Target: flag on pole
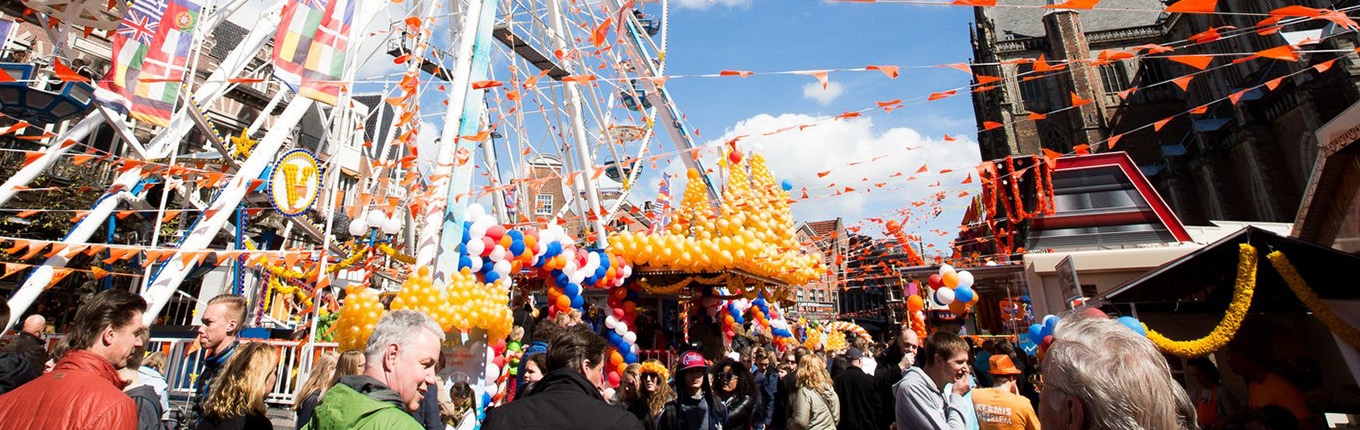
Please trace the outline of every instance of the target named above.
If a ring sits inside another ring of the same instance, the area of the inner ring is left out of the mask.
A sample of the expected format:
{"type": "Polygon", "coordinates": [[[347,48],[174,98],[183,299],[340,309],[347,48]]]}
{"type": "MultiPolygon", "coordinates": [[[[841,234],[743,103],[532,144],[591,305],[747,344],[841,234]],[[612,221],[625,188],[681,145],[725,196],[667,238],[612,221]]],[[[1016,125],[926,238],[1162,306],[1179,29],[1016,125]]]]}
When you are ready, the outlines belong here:
{"type": "Polygon", "coordinates": [[[128,10],[113,36],[112,76],[100,84],[120,97],[119,102],[129,106],[130,113],[136,119],[163,127],[167,126],[182,85],[195,28],[200,18],[201,0],[137,0],[128,10]]]}
{"type": "Polygon", "coordinates": [[[653,233],[665,228],[669,220],[669,211],[671,198],[670,185],[670,175],[663,175],[663,179],[660,185],[657,196],[652,208],[652,213],[650,216],[652,223],[649,233],[653,233]]]}
{"type": "Polygon", "coordinates": [[[276,33],[273,50],[275,65],[275,75],[297,89],[299,94],[319,102],[335,105],[339,94],[356,0],[289,0],[283,9],[282,24],[276,33]]]}

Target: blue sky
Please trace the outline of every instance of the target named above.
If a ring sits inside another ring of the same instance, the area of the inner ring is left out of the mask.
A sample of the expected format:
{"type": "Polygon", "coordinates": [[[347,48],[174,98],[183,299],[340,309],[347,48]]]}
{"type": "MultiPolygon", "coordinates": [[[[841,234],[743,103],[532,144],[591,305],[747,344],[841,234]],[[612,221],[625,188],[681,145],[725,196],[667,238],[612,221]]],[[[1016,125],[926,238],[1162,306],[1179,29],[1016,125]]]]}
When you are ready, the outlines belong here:
{"type": "MultiPolygon", "coordinates": [[[[666,75],[677,76],[665,83],[689,124],[701,132],[695,143],[714,145],[742,135],[753,135],[739,143],[743,151],[757,150],[765,154],[775,175],[794,184],[796,194],[805,186],[814,198],[794,205],[795,216],[800,222],[843,217],[852,226],[867,217],[882,217],[945,189],[944,214],[928,223],[905,223],[926,241],[941,246],[948,242],[968,200],[953,197],[961,190],[977,191],[959,183],[979,160],[974,131],[976,127],[966,90],[956,96],[887,113],[876,109],[859,118],[829,122],[801,131],[762,136],[767,131],[816,121],[842,112],[872,107],[876,101],[922,98],[931,93],[967,86],[969,75],[950,68],[907,68],[969,61],[970,8],[872,3],[843,3],[814,0],[672,0],[666,75]],[[827,91],[812,76],[762,73],[801,70],[858,68],[868,65],[902,65],[902,75],[894,80],[878,72],[831,72],[827,91]],[[832,197],[828,184],[864,190],[879,181],[890,184],[872,193],[858,192],[832,197]],[[750,70],[757,74],[747,77],[686,77],[725,70],[750,70]],[[899,171],[911,176],[924,163],[933,171],[910,183],[890,176],[899,171]],[[948,236],[926,233],[931,229],[950,230],[948,236]],[[942,168],[956,169],[956,173],[936,174],[942,168]],[[942,141],[946,133],[959,139],[953,142],[942,141]],[[823,178],[816,173],[832,171],[823,178]]],[[[374,82],[401,70],[383,53],[380,35],[366,40],[358,78],[370,83],[357,86],[371,92],[383,88],[374,82]]],[[[443,96],[433,83],[422,96],[422,141],[431,148],[441,126],[443,96]]],[[[660,169],[646,169],[632,198],[638,201],[653,199],[662,172],[683,176],[678,157],[664,160],[660,169]]],[[[541,123],[528,125],[520,143],[509,137],[509,145],[531,145],[534,151],[549,154],[560,151],[541,123]]],[[[610,82],[601,81],[592,104],[613,114],[619,123],[629,112],[602,99],[618,91],[610,82]]],[[[389,6],[366,30],[379,31],[404,18],[412,2],[389,6]]],[[[232,20],[248,26],[265,2],[252,0],[232,20]]],[[[508,79],[506,54],[500,51],[492,71],[496,79],[508,79]]],[[[670,141],[662,134],[651,144],[652,153],[672,150],[670,141]]],[[[650,3],[641,6],[650,16],[660,16],[660,4],[650,3]]],[[[439,22],[435,34],[448,34],[448,22],[439,22]]],[[[611,157],[602,151],[592,160],[599,165],[611,157]]],[[[551,92],[558,84],[545,81],[539,88],[551,92]]],[[[677,199],[684,187],[679,181],[672,186],[677,199]]],[[[537,102],[554,103],[551,95],[544,93],[537,102]]],[[[437,37],[436,44],[446,48],[448,40],[437,37]]],[[[865,232],[880,235],[879,229],[867,226],[865,232]]],[[[577,2],[588,7],[596,2],[577,2]]]]}

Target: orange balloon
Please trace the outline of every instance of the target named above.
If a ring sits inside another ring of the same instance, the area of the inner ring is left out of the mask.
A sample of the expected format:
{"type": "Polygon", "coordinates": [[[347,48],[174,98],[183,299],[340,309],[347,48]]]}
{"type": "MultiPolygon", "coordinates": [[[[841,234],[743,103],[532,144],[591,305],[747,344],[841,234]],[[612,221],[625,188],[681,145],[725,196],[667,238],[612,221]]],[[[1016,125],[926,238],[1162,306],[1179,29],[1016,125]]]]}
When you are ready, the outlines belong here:
{"type": "Polygon", "coordinates": [[[949,305],[950,311],[956,315],[962,316],[968,312],[969,307],[967,303],[960,301],[956,300],[949,305]]]}
{"type": "Polygon", "coordinates": [[[910,312],[916,312],[920,311],[924,309],[924,300],[919,296],[914,295],[907,298],[907,307],[910,312]]]}
{"type": "Polygon", "coordinates": [[[942,281],[945,286],[952,289],[959,285],[959,278],[956,272],[948,272],[942,275],[942,281]]]}
{"type": "Polygon", "coordinates": [[[564,310],[570,309],[571,300],[568,296],[564,295],[559,295],[556,300],[556,304],[559,310],[564,310]]]}

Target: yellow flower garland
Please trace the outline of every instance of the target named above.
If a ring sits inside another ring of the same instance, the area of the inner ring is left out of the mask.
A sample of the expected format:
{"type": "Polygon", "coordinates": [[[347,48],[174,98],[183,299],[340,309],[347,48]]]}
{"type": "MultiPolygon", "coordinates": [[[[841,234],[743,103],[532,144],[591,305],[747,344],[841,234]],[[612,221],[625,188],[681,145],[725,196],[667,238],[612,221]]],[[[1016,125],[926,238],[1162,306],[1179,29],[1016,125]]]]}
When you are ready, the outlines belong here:
{"type": "Polygon", "coordinates": [[[394,260],[406,264],[414,264],[416,260],[415,257],[401,253],[387,244],[383,243],[378,245],[379,250],[394,260]]]}
{"type": "Polygon", "coordinates": [[[1317,296],[1297,272],[1287,258],[1279,251],[1274,251],[1267,256],[1290,288],[1295,294],[1313,313],[1318,320],[1345,342],[1354,348],[1360,349],[1360,331],[1343,320],[1317,296]]]}
{"type": "Polygon", "coordinates": [[[640,374],[652,373],[658,375],[661,382],[664,383],[669,380],[669,373],[665,365],[656,360],[647,360],[641,364],[639,371],[640,374]]]}
{"type": "Polygon", "coordinates": [[[1219,324],[1205,338],[1189,341],[1177,341],[1171,340],[1145,325],[1147,336],[1159,350],[1184,358],[1200,357],[1221,349],[1234,337],[1247,313],[1250,306],[1256,283],[1257,265],[1257,250],[1249,244],[1244,243],[1240,245],[1240,253],[1234,295],[1233,299],[1219,324]]]}

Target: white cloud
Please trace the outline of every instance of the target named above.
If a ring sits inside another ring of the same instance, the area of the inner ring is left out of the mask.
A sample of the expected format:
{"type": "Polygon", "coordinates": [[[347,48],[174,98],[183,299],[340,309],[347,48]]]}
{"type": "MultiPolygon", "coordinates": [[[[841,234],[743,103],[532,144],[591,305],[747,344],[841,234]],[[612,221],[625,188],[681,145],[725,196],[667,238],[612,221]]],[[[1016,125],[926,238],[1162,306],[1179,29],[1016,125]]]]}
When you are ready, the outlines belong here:
{"type": "Polygon", "coordinates": [[[682,8],[698,9],[703,10],[713,6],[734,7],[743,7],[751,5],[751,0],[677,0],[676,5],[682,8]]]}
{"type": "Polygon", "coordinates": [[[803,96],[816,101],[823,106],[829,105],[845,91],[843,85],[837,82],[829,81],[824,89],[820,82],[815,82],[809,83],[803,86],[803,96]]]}

